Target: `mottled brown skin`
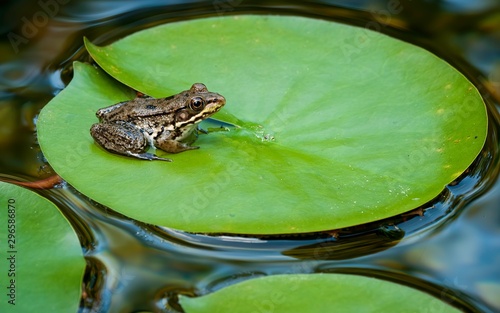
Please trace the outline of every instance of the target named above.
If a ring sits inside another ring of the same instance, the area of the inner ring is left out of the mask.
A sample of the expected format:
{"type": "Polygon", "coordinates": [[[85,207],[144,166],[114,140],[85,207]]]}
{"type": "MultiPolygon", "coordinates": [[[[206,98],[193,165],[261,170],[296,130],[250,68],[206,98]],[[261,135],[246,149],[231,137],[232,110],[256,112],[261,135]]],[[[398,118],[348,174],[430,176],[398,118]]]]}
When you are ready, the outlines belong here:
{"type": "Polygon", "coordinates": [[[161,158],[151,153],[145,152],[151,147],[155,147],[170,153],[177,153],[188,150],[200,148],[190,145],[196,140],[198,128],[197,124],[221,109],[225,103],[225,98],[217,93],[209,92],[204,84],[196,83],[190,89],[166,98],[139,97],[132,100],[122,102],[99,110],[95,113],[100,122],[93,125],[90,130],[91,135],[98,144],[109,152],[147,160],[155,160],[172,161],[169,159],[161,158]]]}

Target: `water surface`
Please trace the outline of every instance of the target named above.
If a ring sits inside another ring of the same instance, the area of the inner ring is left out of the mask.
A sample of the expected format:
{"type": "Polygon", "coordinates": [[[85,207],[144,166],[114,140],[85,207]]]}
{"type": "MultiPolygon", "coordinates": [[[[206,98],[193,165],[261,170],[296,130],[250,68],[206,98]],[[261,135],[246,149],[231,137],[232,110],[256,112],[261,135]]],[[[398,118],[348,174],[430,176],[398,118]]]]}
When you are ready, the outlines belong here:
{"type": "Polygon", "coordinates": [[[352,1],[347,5],[342,1],[276,1],[264,5],[251,1],[73,1],[58,1],[49,8],[41,6],[38,1],[12,1],[3,5],[0,48],[0,177],[21,180],[37,180],[54,175],[37,146],[35,133],[36,117],[41,108],[71,80],[73,60],[91,61],[83,46],[83,35],[98,44],[106,44],[136,31],[164,23],[192,18],[242,13],[299,15],[332,20],[377,30],[428,49],[455,66],[477,86],[489,108],[490,126],[486,146],[472,166],[434,201],[418,210],[393,219],[328,234],[312,234],[300,236],[266,237],[190,234],[133,221],[93,202],[66,184],[57,188],[38,192],[56,203],[77,231],[89,265],[84,278],[85,295],[82,299],[81,312],[132,312],[141,310],[172,312],[179,310],[175,300],[178,294],[201,295],[242,280],[271,274],[326,272],[349,273],[379,277],[422,289],[466,311],[492,312],[500,311],[500,302],[497,296],[500,289],[500,207],[498,98],[500,94],[500,20],[496,1],[352,1]],[[48,15],[30,30],[29,23],[38,11],[48,15]]]}

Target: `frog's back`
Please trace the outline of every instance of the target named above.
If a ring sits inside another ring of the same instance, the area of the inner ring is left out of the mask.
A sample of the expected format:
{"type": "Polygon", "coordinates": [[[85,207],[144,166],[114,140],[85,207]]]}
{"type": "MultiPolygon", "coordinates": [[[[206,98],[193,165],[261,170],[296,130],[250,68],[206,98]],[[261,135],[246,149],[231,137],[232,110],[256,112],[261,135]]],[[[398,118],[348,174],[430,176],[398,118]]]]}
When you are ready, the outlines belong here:
{"type": "Polygon", "coordinates": [[[146,117],[150,117],[169,113],[170,108],[162,104],[171,99],[167,98],[163,98],[157,99],[148,97],[146,98],[136,98],[132,100],[121,102],[105,108],[99,109],[96,114],[100,121],[106,121],[110,122],[119,121],[131,121],[140,119],[146,117]]]}

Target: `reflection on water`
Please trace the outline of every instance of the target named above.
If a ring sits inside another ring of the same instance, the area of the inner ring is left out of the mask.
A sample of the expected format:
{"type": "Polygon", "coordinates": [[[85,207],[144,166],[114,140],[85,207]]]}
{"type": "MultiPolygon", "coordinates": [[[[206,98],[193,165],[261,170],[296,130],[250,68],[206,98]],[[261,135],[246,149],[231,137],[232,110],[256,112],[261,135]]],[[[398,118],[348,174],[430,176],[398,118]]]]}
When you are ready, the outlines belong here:
{"type": "Polygon", "coordinates": [[[499,4],[494,0],[390,1],[374,0],[344,1],[282,2],[255,5],[252,1],[97,1],[41,1],[52,5],[46,7],[35,1],[13,1],[3,7],[0,48],[0,176],[35,181],[53,175],[40,152],[34,134],[36,116],[40,109],[72,79],[72,60],[90,60],[82,47],[82,37],[86,36],[96,43],[107,43],[132,32],[166,22],[197,16],[229,14],[245,12],[295,14],[336,20],[381,31],[420,45],[436,53],[458,68],[477,85],[491,109],[489,135],[485,149],[466,173],[450,186],[432,203],[398,218],[324,234],[265,238],[189,234],[144,224],[131,220],[93,202],[66,185],[40,192],[58,205],[77,231],[89,264],[85,277],[81,311],[110,311],[159,310],[170,313],[180,310],[176,302],[177,294],[194,295],[205,294],[242,280],[280,273],[341,272],[381,277],[422,289],[465,310],[491,312],[500,310],[500,302],[497,296],[500,289],[500,214],[497,207],[500,202],[498,119],[497,105],[500,93],[500,17],[492,13],[499,4]]]}

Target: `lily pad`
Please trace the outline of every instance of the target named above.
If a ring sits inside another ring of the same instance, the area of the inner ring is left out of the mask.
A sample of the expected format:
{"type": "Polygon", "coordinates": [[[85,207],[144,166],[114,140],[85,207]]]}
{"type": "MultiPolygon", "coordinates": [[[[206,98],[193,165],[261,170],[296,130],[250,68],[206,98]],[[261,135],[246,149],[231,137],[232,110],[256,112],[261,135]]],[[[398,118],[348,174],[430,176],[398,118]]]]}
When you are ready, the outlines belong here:
{"type": "Polygon", "coordinates": [[[0,301],[0,312],[76,312],[79,306],[82,280],[85,265],[80,244],[76,235],[67,221],[53,204],[29,190],[9,184],[0,182],[0,199],[2,206],[0,217],[0,235],[2,246],[0,253],[0,269],[2,273],[2,301],[0,301]]]}
{"type": "Polygon", "coordinates": [[[201,149],[168,156],[174,163],[141,161],[111,154],[98,147],[89,134],[89,127],[97,121],[94,112],[98,109],[132,97],[122,86],[91,66],[76,63],[74,81],[42,110],[38,121],[39,141],[45,155],[57,173],[86,195],[128,216],[149,223],[195,232],[266,234],[309,232],[346,227],[390,217],[415,208],[435,197],[470,165],[483,146],[487,129],[486,109],[478,91],[465,77],[447,63],[419,47],[364,29],[321,20],[290,16],[254,16],[250,15],[200,19],[168,24],[141,31],[105,47],[98,47],[86,41],[87,48],[99,65],[116,80],[152,96],[163,97],[188,89],[194,82],[204,82],[209,89],[225,96],[228,104],[214,117],[236,125],[228,131],[201,136],[196,143],[201,149]]]}
{"type": "Polygon", "coordinates": [[[378,279],[352,275],[338,274],[299,274],[295,275],[277,275],[253,279],[227,287],[210,294],[195,298],[180,296],[180,302],[186,313],[209,312],[225,313],[270,312],[276,313],[287,312],[301,312],[305,313],[328,312],[457,312],[460,311],[430,295],[414,289],[378,279]]]}

